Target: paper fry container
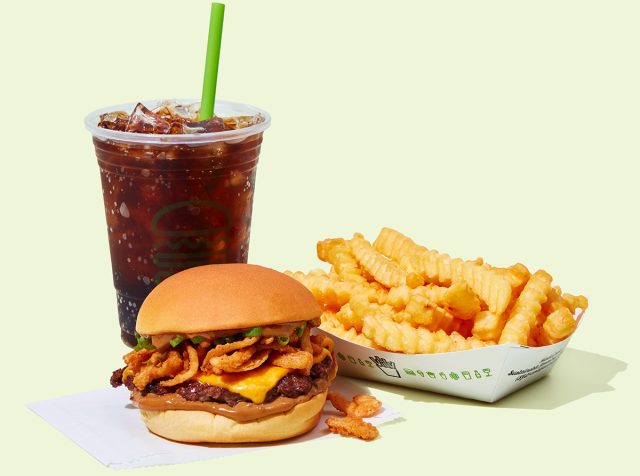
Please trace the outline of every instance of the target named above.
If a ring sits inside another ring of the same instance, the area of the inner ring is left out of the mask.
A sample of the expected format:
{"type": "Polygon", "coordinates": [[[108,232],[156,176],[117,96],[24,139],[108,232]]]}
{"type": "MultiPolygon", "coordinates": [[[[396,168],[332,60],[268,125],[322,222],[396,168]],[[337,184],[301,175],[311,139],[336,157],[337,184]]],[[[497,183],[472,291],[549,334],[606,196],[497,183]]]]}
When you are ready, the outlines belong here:
{"type": "MultiPolygon", "coordinates": [[[[372,349],[342,339],[334,335],[319,329],[334,340],[340,375],[371,380],[487,402],[494,402],[540,379],[549,373],[569,342],[570,338],[549,346],[539,347],[531,347],[514,344],[506,344],[470,350],[435,354],[405,354],[372,349]]],[[[575,318],[579,321],[582,315],[581,311],[575,318]]]]}

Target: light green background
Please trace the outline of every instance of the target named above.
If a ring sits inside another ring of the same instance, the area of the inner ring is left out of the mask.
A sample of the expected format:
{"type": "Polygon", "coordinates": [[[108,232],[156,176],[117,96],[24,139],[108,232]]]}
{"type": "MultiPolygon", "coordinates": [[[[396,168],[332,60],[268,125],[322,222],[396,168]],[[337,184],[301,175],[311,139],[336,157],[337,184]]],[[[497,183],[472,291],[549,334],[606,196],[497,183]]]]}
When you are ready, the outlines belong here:
{"type": "MultiPolygon", "coordinates": [[[[567,291],[588,294],[591,305],[582,325],[549,377],[494,405],[482,404],[372,383],[371,391],[403,413],[403,420],[381,428],[382,438],[372,443],[340,438],[270,449],[234,457],[179,466],[137,470],[137,474],[319,474],[348,469],[353,474],[535,474],[573,470],[574,474],[628,473],[637,466],[638,378],[638,181],[640,97],[638,3],[634,1],[386,1],[271,1],[228,1],[221,64],[219,97],[258,105],[273,114],[273,125],[266,134],[257,181],[250,260],[280,269],[308,269],[319,266],[314,254],[316,240],[360,231],[372,239],[381,226],[394,226],[428,246],[467,258],[481,256],[496,266],[522,261],[533,269],[544,267],[567,291]]],[[[61,0],[14,2],[4,8],[0,23],[2,103],[2,313],[3,317],[2,466],[10,474],[112,474],[23,406],[26,402],[103,387],[125,350],[119,340],[98,170],[82,117],[98,107],[146,98],[197,96],[201,90],[209,1],[124,0],[72,2],[61,0]]]]}

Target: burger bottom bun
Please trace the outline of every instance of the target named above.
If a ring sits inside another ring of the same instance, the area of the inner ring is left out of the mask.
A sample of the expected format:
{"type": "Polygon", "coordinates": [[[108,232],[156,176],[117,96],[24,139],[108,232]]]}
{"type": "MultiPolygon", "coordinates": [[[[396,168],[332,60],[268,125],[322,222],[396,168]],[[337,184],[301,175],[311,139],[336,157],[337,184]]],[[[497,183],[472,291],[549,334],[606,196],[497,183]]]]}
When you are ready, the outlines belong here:
{"type": "Polygon", "coordinates": [[[287,412],[270,416],[256,420],[241,422],[219,415],[204,411],[186,411],[182,410],[150,411],[144,410],[140,411],[142,419],[150,431],[162,437],[176,441],[195,443],[201,442],[222,443],[263,442],[280,440],[304,434],[314,428],[318,424],[327,395],[327,391],[316,395],[306,402],[297,405],[287,412]]]}

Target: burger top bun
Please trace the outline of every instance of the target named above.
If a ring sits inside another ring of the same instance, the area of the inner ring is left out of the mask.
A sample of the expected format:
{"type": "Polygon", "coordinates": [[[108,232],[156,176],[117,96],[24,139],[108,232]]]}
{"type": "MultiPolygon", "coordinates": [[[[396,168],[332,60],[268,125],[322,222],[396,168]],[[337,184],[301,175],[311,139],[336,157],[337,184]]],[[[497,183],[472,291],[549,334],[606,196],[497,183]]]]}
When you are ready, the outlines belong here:
{"type": "Polygon", "coordinates": [[[262,326],[314,319],[321,315],[322,310],[309,290],[293,278],[269,268],[247,264],[213,264],[187,269],[169,277],[152,290],[142,305],[137,318],[136,331],[142,335],[153,335],[173,333],[190,334],[200,332],[228,330],[262,326]]]}

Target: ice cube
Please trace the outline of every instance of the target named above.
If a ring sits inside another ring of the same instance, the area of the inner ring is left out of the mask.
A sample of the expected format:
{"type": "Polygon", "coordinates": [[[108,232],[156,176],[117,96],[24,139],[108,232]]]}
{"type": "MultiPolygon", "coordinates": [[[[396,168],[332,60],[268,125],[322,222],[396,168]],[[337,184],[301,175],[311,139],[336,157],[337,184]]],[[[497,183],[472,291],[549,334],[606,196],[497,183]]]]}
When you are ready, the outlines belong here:
{"type": "Polygon", "coordinates": [[[184,120],[180,118],[176,118],[171,121],[171,125],[170,132],[172,134],[182,134],[186,133],[185,128],[185,122],[184,120]]]}
{"type": "Polygon", "coordinates": [[[128,113],[121,111],[115,111],[100,115],[100,120],[97,127],[113,130],[121,131],[125,131],[129,117],[128,113]]]}
{"type": "Polygon", "coordinates": [[[222,119],[218,117],[214,117],[201,121],[187,122],[186,126],[189,128],[199,129],[192,132],[217,132],[222,131],[226,128],[222,119]]]}
{"type": "Polygon", "coordinates": [[[228,117],[223,119],[224,123],[224,127],[229,130],[234,130],[243,128],[251,126],[259,123],[263,120],[261,115],[256,115],[254,116],[246,116],[228,117]]]}
{"type": "Polygon", "coordinates": [[[126,132],[162,134],[167,134],[171,133],[172,125],[171,123],[159,115],[146,108],[142,103],[138,103],[136,106],[129,119],[125,129],[126,132]]]}
{"type": "Polygon", "coordinates": [[[197,120],[198,112],[197,104],[191,104],[185,105],[177,103],[175,100],[166,100],[159,103],[157,107],[152,111],[170,121],[178,118],[183,119],[186,121],[193,121],[197,120]]]}

